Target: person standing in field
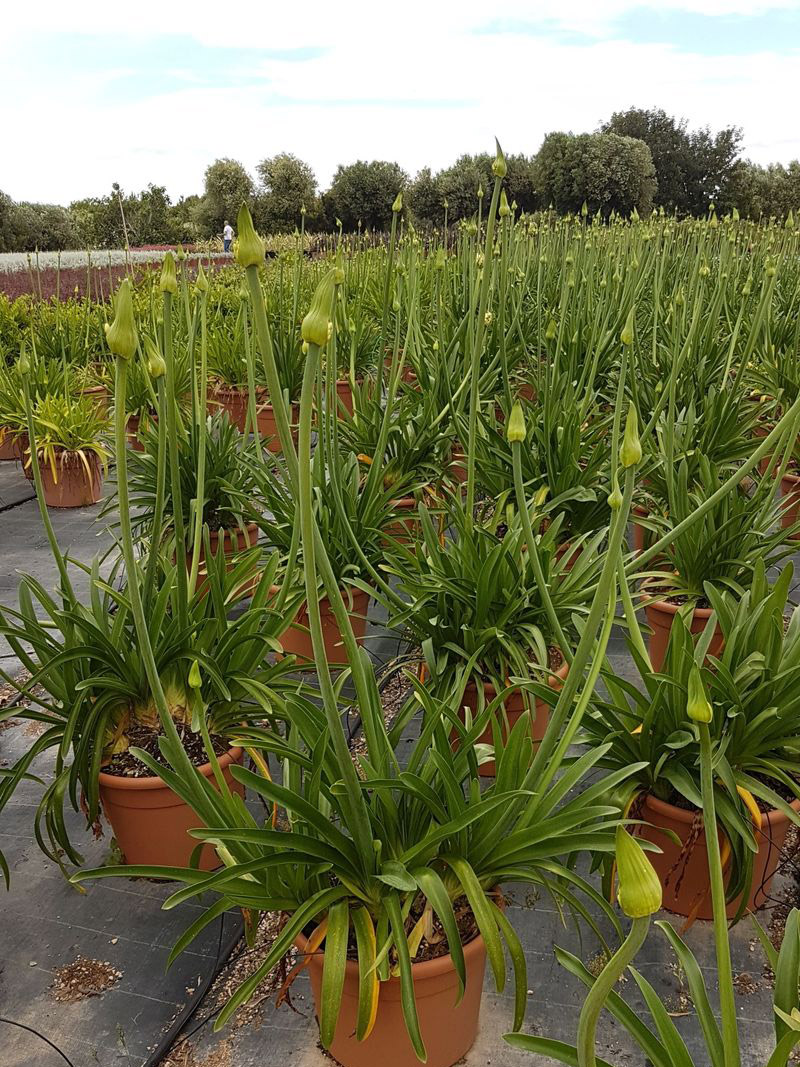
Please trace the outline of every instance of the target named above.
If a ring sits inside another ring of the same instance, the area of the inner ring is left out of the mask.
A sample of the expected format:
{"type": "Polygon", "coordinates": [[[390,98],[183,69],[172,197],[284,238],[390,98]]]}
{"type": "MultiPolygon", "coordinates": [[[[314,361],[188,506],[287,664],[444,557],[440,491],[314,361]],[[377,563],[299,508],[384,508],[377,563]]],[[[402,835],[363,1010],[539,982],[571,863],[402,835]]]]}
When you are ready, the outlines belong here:
{"type": "Polygon", "coordinates": [[[223,230],[223,240],[224,252],[230,252],[233,238],[233,229],[228,220],[225,220],[223,230]]]}

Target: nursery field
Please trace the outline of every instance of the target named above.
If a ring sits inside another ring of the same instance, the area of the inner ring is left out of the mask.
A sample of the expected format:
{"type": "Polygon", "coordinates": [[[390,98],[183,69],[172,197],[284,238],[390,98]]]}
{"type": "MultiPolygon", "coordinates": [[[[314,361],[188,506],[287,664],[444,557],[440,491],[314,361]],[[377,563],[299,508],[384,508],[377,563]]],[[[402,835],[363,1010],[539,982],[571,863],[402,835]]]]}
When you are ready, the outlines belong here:
{"type": "Polygon", "coordinates": [[[339,237],[309,256],[301,236],[270,259],[243,206],[233,261],[162,254],[159,266],[120,263],[102,285],[77,291],[56,279],[0,303],[0,868],[0,1046],[3,1064],[324,1065],[513,1065],[781,1067],[800,1043],[800,616],[795,571],[800,525],[800,236],[792,219],[762,227],[710,211],[706,219],[518,216],[503,191],[505,162],[498,148],[494,183],[471,220],[424,237],[404,222],[399,195],[384,244],[339,237]]]}

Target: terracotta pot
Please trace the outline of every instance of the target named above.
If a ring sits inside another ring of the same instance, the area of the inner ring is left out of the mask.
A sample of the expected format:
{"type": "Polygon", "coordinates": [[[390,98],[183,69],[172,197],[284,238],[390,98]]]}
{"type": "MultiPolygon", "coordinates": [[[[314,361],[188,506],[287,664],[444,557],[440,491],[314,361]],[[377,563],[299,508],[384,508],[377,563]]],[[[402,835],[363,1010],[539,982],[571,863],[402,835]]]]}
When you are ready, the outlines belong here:
{"type": "Polygon", "coordinates": [[[563,560],[565,569],[569,571],[573,568],[575,564],[580,557],[583,546],[574,546],[568,541],[561,544],[556,547],[555,558],[559,562],[563,560]]]}
{"type": "MultiPolygon", "coordinates": [[[[633,545],[634,550],[638,553],[644,551],[645,547],[646,535],[651,532],[634,520],[632,523],[633,545]]],[[[632,509],[632,514],[645,519],[649,513],[647,509],[640,505],[635,505],[632,509]]]]}
{"type": "MultiPolygon", "coordinates": [[[[221,408],[227,412],[231,421],[243,433],[247,419],[249,400],[249,390],[245,387],[217,385],[208,396],[208,410],[213,413],[221,408]]],[[[266,402],[267,391],[259,387],[256,391],[256,418],[260,437],[266,440],[266,448],[273,453],[281,453],[281,448],[273,406],[266,402]]],[[[290,422],[293,426],[299,421],[299,405],[291,404],[290,422]]],[[[297,441],[297,429],[292,429],[293,440],[297,441]]]]}
{"type": "Polygon", "coordinates": [[[102,414],[107,414],[109,410],[111,397],[108,386],[101,384],[85,387],[82,391],[82,395],[90,397],[95,400],[98,411],[102,414]]]}
{"type": "MultiPolygon", "coordinates": [[[[354,412],[354,405],[353,390],[349,379],[341,379],[336,382],[337,403],[343,406],[348,413],[352,416],[354,412]]],[[[357,379],[357,386],[362,383],[357,379]]]]}
{"type": "MultiPolygon", "coordinates": [[[[501,735],[504,741],[526,709],[522,690],[515,690],[507,696],[504,702],[505,716],[508,722],[507,727],[502,715],[496,713],[496,718],[500,721],[501,735]]],[[[535,743],[541,741],[549,723],[550,705],[536,697],[534,701],[535,716],[531,726],[531,736],[535,743]]],[[[462,700],[461,718],[465,721],[463,706],[469,707],[474,715],[478,708],[478,691],[475,682],[470,682],[466,687],[462,700]]],[[[547,684],[555,690],[559,689],[568,672],[569,666],[566,659],[553,675],[548,675],[547,684]]],[[[491,777],[495,775],[496,765],[494,759],[479,765],[479,772],[482,777],[491,777]]],[[[493,745],[493,730],[491,722],[476,743],[493,745]]],[[[496,691],[490,683],[484,682],[484,703],[490,703],[496,696],[496,691]]]]}
{"type": "MultiPolygon", "coordinates": [[[[636,834],[660,846],[662,853],[649,852],[648,856],[660,878],[664,889],[663,903],[665,908],[684,916],[692,914],[701,919],[713,918],[705,834],[701,828],[692,849],[681,859],[681,848],[661,830],[671,830],[685,844],[690,836],[696,812],[682,809],[648,794],[639,816],[652,826],[640,825],[636,834]]],[[[778,866],[789,823],[786,814],[774,810],[763,814],[762,830],[755,833],[759,847],[753,861],[753,877],[747,907],[753,911],[767,903],[771,881],[778,866]]],[[[727,906],[727,916],[732,918],[738,909],[740,897],[727,906]]],[[[793,810],[800,812],[800,800],[791,803],[793,810]]],[[[727,885],[728,875],[727,869],[724,873],[727,885]]]]}
{"type": "Polygon", "coordinates": [[[393,510],[403,513],[401,517],[388,524],[383,530],[386,540],[391,539],[401,544],[407,544],[414,540],[420,526],[420,522],[417,512],[417,500],[411,496],[393,500],[389,503],[393,510]]]}
{"type": "MultiPolygon", "coordinates": [[[[308,619],[307,608],[305,604],[298,610],[294,620],[279,638],[285,653],[295,655],[301,664],[313,663],[314,658],[311,637],[308,627],[308,619]]],[[[340,664],[346,662],[346,653],[342,641],[341,632],[327,597],[320,601],[320,611],[326,656],[329,663],[340,664]]],[[[352,627],[358,643],[362,644],[366,632],[367,614],[370,597],[366,592],[352,588],[352,608],[349,613],[352,627]]],[[[344,597],[345,605],[349,604],[348,596],[345,592],[344,597]]]]}
{"type": "MultiPolygon", "coordinates": [[[[768,435],[771,429],[771,426],[769,429],[763,426],[756,426],[753,432],[754,437],[759,441],[768,435]]],[[[758,466],[759,474],[763,476],[765,474],[771,460],[771,456],[768,454],[762,458],[758,466]]]]}
{"type": "Polygon", "coordinates": [[[16,435],[8,428],[4,427],[0,429],[0,461],[12,461],[19,460],[20,456],[16,435]]]}
{"type": "MultiPolygon", "coordinates": [[[[229,561],[226,566],[227,573],[231,573],[237,564],[239,555],[258,544],[258,525],[254,522],[247,525],[244,529],[209,531],[209,544],[212,556],[216,557],[218,550],[220,535],[223,539],[223,554],[229,561]]],[[[205,547],[204,542],[199,549],[198,579],[197,588],[202,591],[206,583],[207,573],[205,547]]],[[[242,591],[244,595],[250,593],[259,579],[256,575],[249,584],[249,589],[242,591]]],[[[187,568],[191,568],[193,556],[187,555],[187,568]]]]}
{"type": "Polygon", "coordinates": [[[465,484],[467,480],[467,458],[466,453],[462,451],[458,443],[454,442],[451,452],[451,460],[448,469],[448,473],[451,481],[457,484],[465,484]]]}
{"type": "MultiPolygon", "coordinates": [[[[465,1056],[474,1043],[477,1035],[486,958],[486,950],[482,937],[478,936],[463,947],[466,970],[466,984],[463,999],[457,1004],[458,978],[450,955],[412,965],[413,984],[421,1034],[427,1053],[427,1067],[451,1067],[465,1056]]],[[[333,1040],[329,1050],[331,1056],[345,1067],[419,1067],[419,1062],[408,1035],[402,1013],[400,979],[393,977],[381,983],[376,1021],[370,1036],[360,1043],[355,1036],[358,1002],[359,978],[357,962],[347,960],[341,1008],[333,1040]]],[[[324,951],[310,956],[308,971],[318,1016],[321,994],[324,959],[324,951]]],[[[302,952],[308,942],[304,935],[298,935],[297,946],[302,952]]]]}
{"type": "Polygon", "coordinates": [[[151,413],[144,417],[140,415],[134,414],[129,415],[126,422],[126,429],[128,444],[133,450],[140,452],[145,452],[145,446],[140,437],[140,430],[143,421],[157,423],[158,419],[156,414],[151,413]]]}
{"type": "MultiPolygon", "coordinates": [[[[782,511],[781,520],[781,528],[788,529],[800,520],[800,476],[786,473],[783,477],[780,484],[782,501],[781,506],[782,511]]],[[[800,540],[800,529],[789,535],[791,540],[800,540]]]]}
{"type": "MultiPolygon", "coordinates": [[[[146,865],[188,866],[192,851],[199,843],[186,832],[204,825],[195,812],[168,787],[160,777],[126,778],[99,772],[100,794],[103,811],[111,824],[114,835],[127,864],[146,865]]],[[[230,765],[241,761],[243,749],[234,747],[218,758],[226,780],[233,791],[244,796],[243,786],[232,779],[230,765]]],[[[213,845],[203,845],[200,863],[201,870],[211,870],[219,865],[213,845]]],[[[213,782],[212,764],[208,763],[197,768],[202,776],[213,782]]]]}
{"type": "MultiPolygon", "coordinates": [[[[647,623],[653,631],[649,639],[649,655],[654,670],[659,672],[665,660],[671,628],[675,617],[681,606],[665,601],[653,601],[646,605],[645,610],[647,623]]],[[[713,610],[709,608],[695,607],[689,628],[692,635],[696,635],[702,632],[713,610]]],[[[721,652],[724,642],[721,630],[718,625],[708,649],[708,655],[716,656],[721,652]]]]}
{"type": "MultiPolygon", "coordinates": [[[[417,376],[415,372],[406,360],[403,365],[400,375],[400,380],[406,384],[417,385],[417,376]]],[[[387,350],[384,359],[384,365],[387,375],[391,369],[392,359],[392,354],[391,350],[387,350]]],[[[403,349],[399,350],[399,358],[403,357],[403,349]]]]}
{"type": "Polygon", "coordinates": [[[49,463],[39,462],[42,479],[44,498],[48,507],[59,508],[73,508],[89,506],[97,503],[102,497],[103,480],[100,460],[96,453],[87,451],[86,456],[90,471],[89,475],[78,455],[64,450],[57,454],[55,463],[57,479],[53,477],[53,472],[49,463]]]}

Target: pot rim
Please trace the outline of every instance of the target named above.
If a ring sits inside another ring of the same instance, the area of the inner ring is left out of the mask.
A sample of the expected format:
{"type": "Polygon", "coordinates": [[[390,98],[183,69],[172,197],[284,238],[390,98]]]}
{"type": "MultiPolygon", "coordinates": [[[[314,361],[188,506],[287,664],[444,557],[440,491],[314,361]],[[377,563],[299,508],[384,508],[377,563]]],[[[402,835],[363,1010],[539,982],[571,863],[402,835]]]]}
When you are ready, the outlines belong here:
{"type": "MultiPolygon", "coordinates": [[[[657,797],[648,791],[645,795],[644,806],[649,807],[660,815],[667,816],[678,822],[690,825],[694,820],[696,811],[681,808],[657,797]]],[[[789,823],[789,818],[785,813],[778,809],[771,809],[760,814],[771,824],[789,823]]],[[[788,804],[794,810],[800,814],[800,799],[795,799],[788,804]]]]}
{"type": "MultiPolygon", "coordinates": [[[[450,952],[434,959],[417,962],[412,961],[411,965],[416,981],[422,981],[455,970],[450,952]]],[[[466,963],[468,957],[472,957],[484,950],[484,941],[479,930],[474,937],[462,945],[466,963]]],[[[304,949],[309,941],[301,931],[295,938],[294,942],[300,954],[305,955],[304,949]]],[[[357,961],[346,959],[346,972],[352,977],[357,977],[359,972],[357,961]]],[[[316,959],[322,961],[324,957],[324,951],[312,953],[309,963],[316,959]]],[[[391,977],[387,981],[399,983],[400,977],[391,977]]]]}
{"type": "MultiPolygon", "coordinates": [[[[101,786],[123,790],[151,790],[165,788],[170,788],[160,776],[150,776],[138,778],[125,777],[107,774],[101,770],[99,774],[99,781],[101,786]]],[[[239,762],[243,754],[243,747],[231,747],[227,752],[218,757],[219,764],[224,769],[234,762],[239,762]]],[[[198,772],[205,777],[211,777],[213,770],[210,762],[197,767],[198,772]]]]}
{"type": "Polygon", "coordinates": [[[226,539],[232,532],[240,533],[245,532],[250,536],[257,534],[258,528],[258,522],[252,521],[243,527],[239,526],[233,527],[221,527],[216,530],[209,530],[209,537],[211,541],[218,540],[221,533],[226,539]]]}
{"type": "MultiPolygon", "coordinates": [[[[652,609],[666,615],[675,615],[687,605],[683,604],[672,604],[666,600],[654,599],[645,604],[645,612],[652,609]]],[[[693,615],[706,620],[710,617],[713,612],[713,608],[706,608],[695,605],[693,609],[693,615]]]]}
{"type": "Polygon", "coordinates": [[[791,487],[800,484],[800,475],[797,475],[786,472],[781,479],[781,487],[784,483],[788,483],[791,487]]]}
{"type": "MultiPolygon", "coordinates": [[[[563,661],[561,667],[556,671],[548,673],[547,680],[547,684],[552,688],[557,688],[556,680],[563,681],[566,679],[569,669],[569,664],[562,652],[562,657],[563,661]]],[[[494,698],[497,694],[492,683],[487,681],[483,683],[484,688],[485,698],[489,701],[494,698]]],[[[465,688],[465,692],[471,688],[477,690],[476,682],[471,678],[465,688]]],[[[521,691],[520,687],[516,687],[516,691],[521,691]]]]}

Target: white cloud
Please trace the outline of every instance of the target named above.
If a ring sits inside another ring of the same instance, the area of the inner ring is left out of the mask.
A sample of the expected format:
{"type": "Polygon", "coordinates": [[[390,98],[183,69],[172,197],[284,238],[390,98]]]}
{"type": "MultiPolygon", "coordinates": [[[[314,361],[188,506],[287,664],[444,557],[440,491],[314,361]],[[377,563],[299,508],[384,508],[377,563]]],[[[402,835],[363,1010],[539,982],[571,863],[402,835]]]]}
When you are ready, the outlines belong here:
{"type": "MultiPolygon", "coordinates": [[[[401,5],[307,3],[301,8],[245,0],[222,18],[219,3],[157,3],[141,0],[134,7],[95,2],[67,5],[46,2],[4,10],[0,46],[8,63],[0,75],[0,98],[12,104],[5,119],[5,149],[0,160],[0,187],[16,198],[61,200],[106,192],[113,180],[136,190],[151,181],[166,184],[172,196],[201,190],[204,167],[216,156],[231,155],[249,165],[280,150],[293,151],[313,164],[324,186],[338,163],[361,158],[394,158],[412,173],[422,166],[442,167],[464,151],[490,150],[496,133],[507,151],[532,153],[549,129],[592,129],[615,108],[660,105],[698,125],[743,125],[750,154],[762,162],[800,156],[800,135],[786,139],[794,124],[790,107],[796,93],[796,57],[778,52],[734,58],[681,53],[665,45],[635,45],[613,39],[608,30],[614,17],[641,5],[627,0],[544,0],[536,5],[510,0],[502,6],[503,20],[547,21],[596,36],[588,45],[568,44],[551,35],[474,33],[494,13],[478,1],[427,3],[411,0],[401,5]],[[67,80],[26,78],[26,49],[34,47],[37,32],[124,33],[146,47],[153,33],[189,34],[206,45],[283,49],[321,47],[321,57],[301,63],[266,60],[240,72],[247,86],[211,90],[194,84],[178,47],[170,69],[187,73],[183,89],[119,105],[106,98],[115,73],[73,70],[67,80]]],[[[658,7],[712,14],[751,14],[794,6],[793,0],[769,4],[752,0],[669,0],[658,7]]]]}

